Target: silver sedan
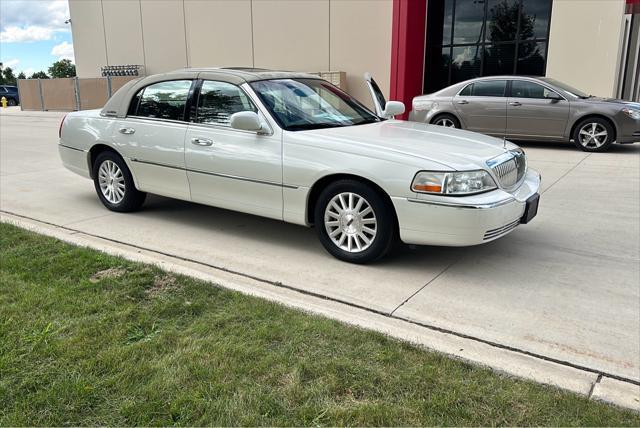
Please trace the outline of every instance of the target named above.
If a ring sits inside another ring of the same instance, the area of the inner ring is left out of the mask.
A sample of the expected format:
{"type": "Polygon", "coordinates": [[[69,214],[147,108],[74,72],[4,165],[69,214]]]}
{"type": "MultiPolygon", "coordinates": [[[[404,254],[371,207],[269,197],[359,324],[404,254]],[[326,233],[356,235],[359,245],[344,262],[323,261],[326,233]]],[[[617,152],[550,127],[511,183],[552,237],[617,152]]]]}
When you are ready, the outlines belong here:
{"type": "Polygon", "coordinates": [[[465,129],[495,136],[524,141],[573,141],[578,148],[591,152],[606,151],[614,141],[621,144],[640,142],[640,103],[595,97],[553,79],[544,77],[539,78],[515,76],[495,76],[474,79],[456,84],[431,94],[414,97],[409,120],[465,129]]]}

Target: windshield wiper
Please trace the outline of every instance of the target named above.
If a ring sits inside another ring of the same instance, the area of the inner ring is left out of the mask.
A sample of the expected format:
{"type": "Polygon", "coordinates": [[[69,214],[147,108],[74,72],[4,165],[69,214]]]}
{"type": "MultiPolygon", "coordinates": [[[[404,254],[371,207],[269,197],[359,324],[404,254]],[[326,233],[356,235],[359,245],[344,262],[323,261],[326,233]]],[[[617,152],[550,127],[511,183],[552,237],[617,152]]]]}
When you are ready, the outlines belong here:
{"type": "Polygon", "coordinates": [[[381,121],[380,119],[372,118],[368,118],[370,119],[365,119],[361,121],[354,124],[355,125],[360,125],[365,124],[376,123],[381,121]]]}
{"type": "Polygon", "coordinates": [[[336,123],[319,123],[313,124],[309,123],[307,124],[297,124],[286,127],[286,129],[291,131],[300,130],[308,130],[328,128],[347,126],[342,124],[336,123]]]}

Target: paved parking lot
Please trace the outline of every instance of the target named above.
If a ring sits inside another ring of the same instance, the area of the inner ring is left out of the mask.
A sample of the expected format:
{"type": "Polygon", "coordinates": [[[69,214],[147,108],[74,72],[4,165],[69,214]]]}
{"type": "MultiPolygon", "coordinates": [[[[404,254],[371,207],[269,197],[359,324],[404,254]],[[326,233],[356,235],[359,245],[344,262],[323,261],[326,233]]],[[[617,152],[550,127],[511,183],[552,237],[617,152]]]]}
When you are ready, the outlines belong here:
{"type": "Polygon", "coordinates": [[[99,203],[91,182],[63,169],[57,155],[57,130],[62,113],[15,113],[0,115],[0,210],[14,214],[230,270],[420,324],[484,342],[636,383],[640,382],[640,145],[615,146],[609,154],[584,154],[568,144],[523,144],[532,167],[542,172],[543,190],[538,218],[504,238],[482,246],[466,248],[403,247],[382,262],[371,266],[356,266],[336,261],[323,250],[313,230],[229,211],[154,196],[149,198],[142,211],[132,214],[112,214],[99,203]]]}

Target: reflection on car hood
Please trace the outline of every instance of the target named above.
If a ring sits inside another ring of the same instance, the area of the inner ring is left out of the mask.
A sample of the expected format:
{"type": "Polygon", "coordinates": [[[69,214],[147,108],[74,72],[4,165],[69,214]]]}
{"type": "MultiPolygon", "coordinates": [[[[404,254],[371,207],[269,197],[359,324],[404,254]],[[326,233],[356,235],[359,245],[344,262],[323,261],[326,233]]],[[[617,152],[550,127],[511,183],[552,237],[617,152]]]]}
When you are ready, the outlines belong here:
{"type": "Polygon", "coordinates": [[[640,110],[640,103],[636,102],[629,101],[611,98],[597,97],[592,97],[590,98],[582,99],[579,101],[588,102],[602,103],[615,104],[619,104],[622,106],[627,106],[631,108],[638,109],[640,110]]]}
{"type": "MultiPolygon", "coordinates": [[[[457,170],[487,168],[486,161],[505,152],[503,140],[477,133],[416,122],[389,120],[371,124],[322,129],[292,133],[294,139],[306,144],[326,146],[331,143],[333,149],[359,153],[364,155],[382,152],[390,152],[396,155],[403,155],[435,162],[457,170]]],[[[512,143],[506,142],[506,149],[518,148],[512,143]]]]}

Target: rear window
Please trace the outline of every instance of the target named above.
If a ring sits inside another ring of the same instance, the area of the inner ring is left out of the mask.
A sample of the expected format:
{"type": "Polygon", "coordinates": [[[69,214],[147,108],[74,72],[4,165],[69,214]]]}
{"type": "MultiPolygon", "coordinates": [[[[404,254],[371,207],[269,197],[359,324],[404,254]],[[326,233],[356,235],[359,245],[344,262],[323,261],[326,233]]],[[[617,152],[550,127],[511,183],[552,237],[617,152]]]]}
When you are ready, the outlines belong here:
{"type": "Polygon", "coordinates": [[[487,81],[474,82],[473,86],[473,96],[498,97],[504,97],[506,88],[506,80],[491,80],[487,81]]]}
{"type": "Polygon", "coordinates": [[[141,117],[170,120],[184,120],[185,109],[189,92],[192,82],[189,80],[177,80],[161,82],[147,86],[137,93],[132,99],[129,109],[128,114],[141,117]]]}

